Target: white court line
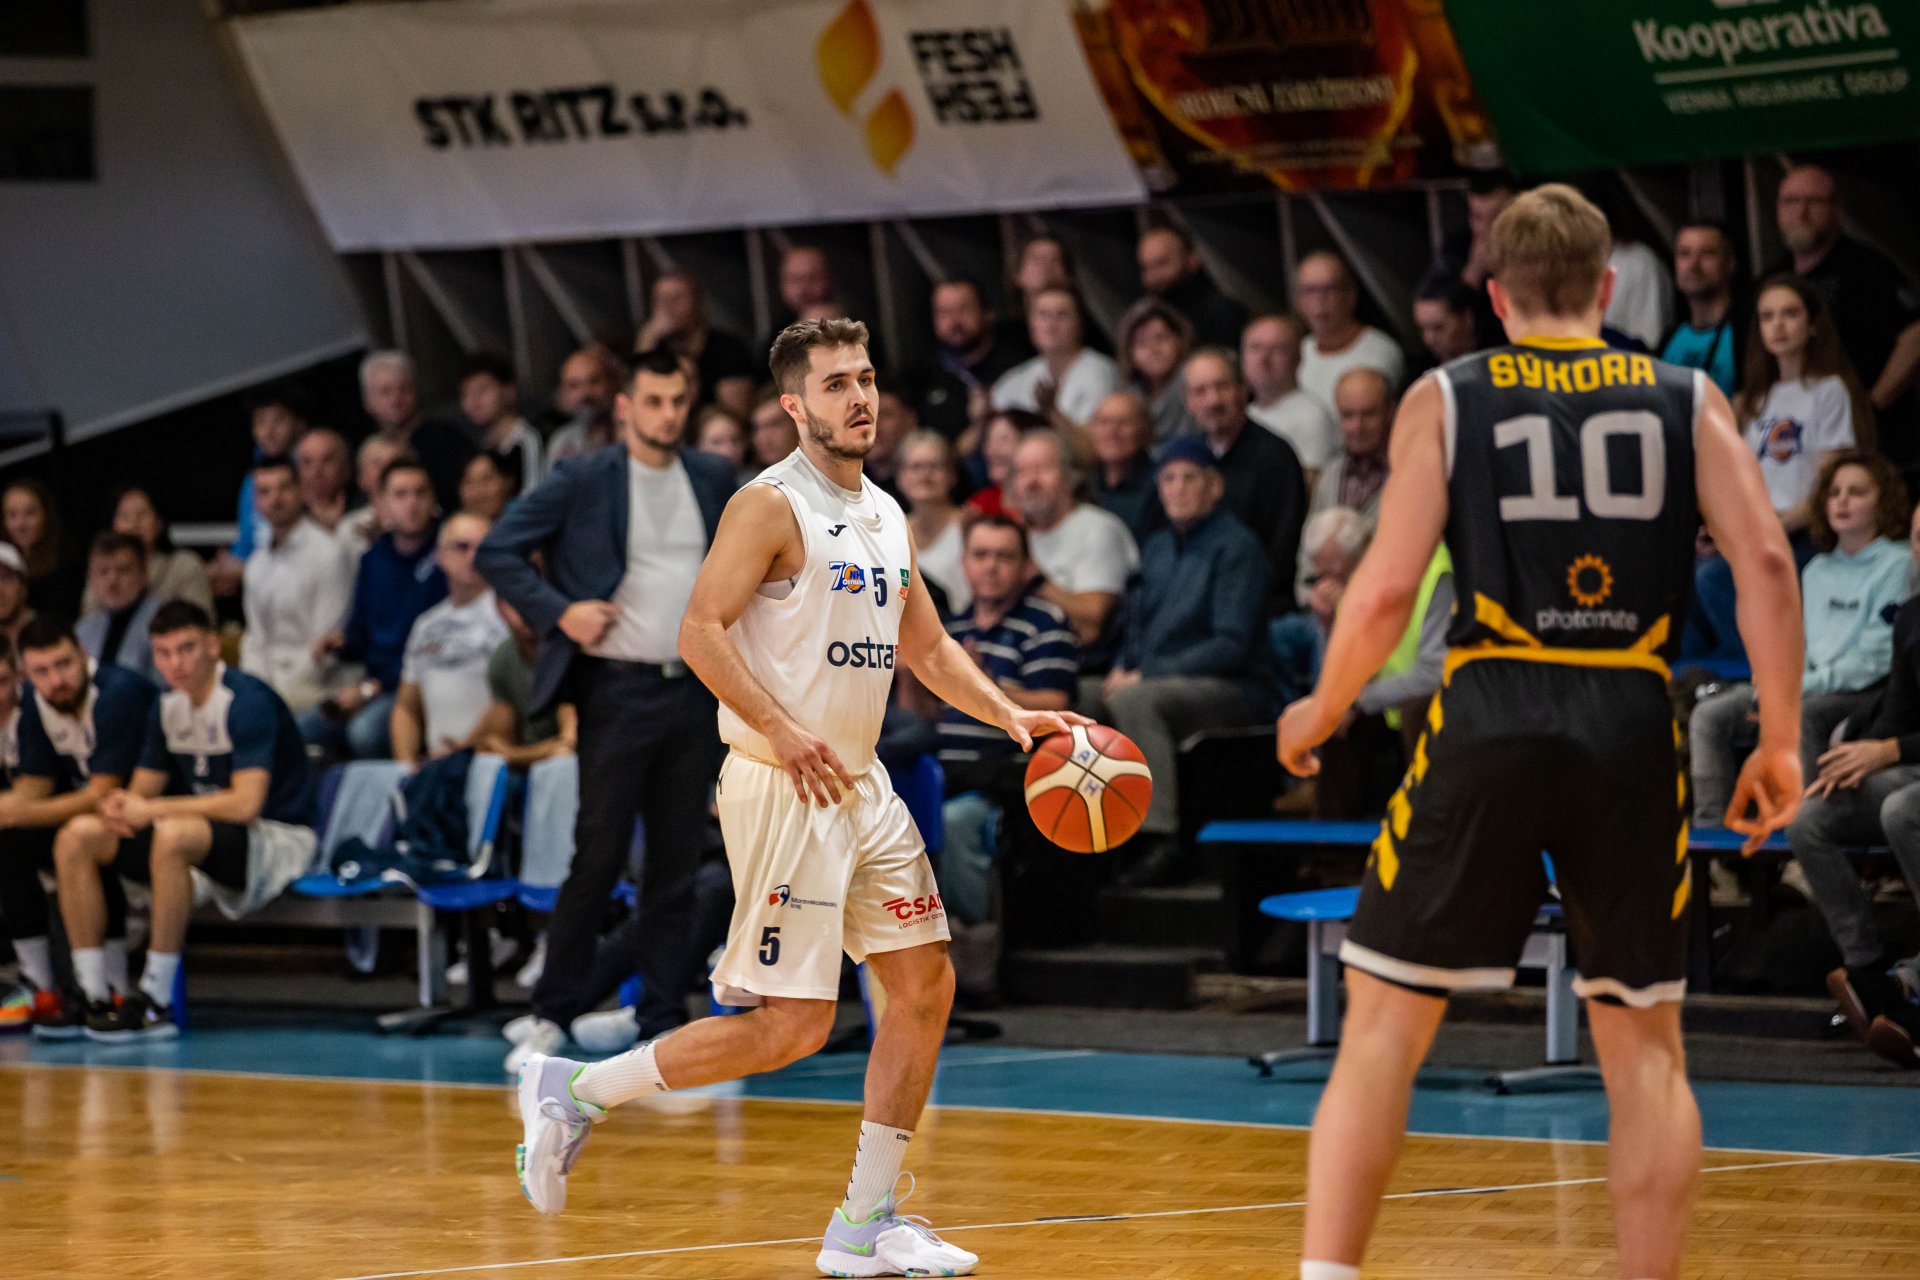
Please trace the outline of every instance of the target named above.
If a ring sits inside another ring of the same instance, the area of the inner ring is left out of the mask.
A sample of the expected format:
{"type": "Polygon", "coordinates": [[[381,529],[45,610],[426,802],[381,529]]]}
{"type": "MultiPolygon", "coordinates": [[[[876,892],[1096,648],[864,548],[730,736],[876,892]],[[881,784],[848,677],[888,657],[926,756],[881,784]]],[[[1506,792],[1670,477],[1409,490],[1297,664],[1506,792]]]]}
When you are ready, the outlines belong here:
{"type": "MultiPolygon", "coordinates": [[[[689,1253],[809,1244],[817,1237],[811,1236],[537,1259],[513,1262],[366,1274],[339,1280],[406,1280],[416,1277],[503,1271],[546,1266],[676,1255],[689,1253]]],[[[1302,1208],[1305,1200],[1098,1215],[1088,1215],[939,1227],[943,1235],[975,1230],[1005,1230],[1034,1227],[1048,1227],[1302,1208]]],[[[1388,1194],[1382,1199],[1393,1201],[1438,1197],[1480,1195],[1602,1184],[1607,1180],[1602,1176],[1525,1183],[1423,1190],[1388,1194]]],[[[1703,1174],[1759,1170],[1872,1160],[1904,1159],[1920,1152],[1905,1152],[1880,1155],[1818,1157],[1702,1168],[1703,1174]]]]}
{"type": "MultiPolygon", "coordinates": [[[[175,1067],[126,1062],[49,1062],[0,1060],[0,1069],[86,1070],[91,1069],[160,1073],[295,1084],[336,1084],[407,1088],[442,1088],[473,1091],[508,1092],[513,1085],[451,1080],[410,1080],[401,1078],[309,1075],[198,1067],[175,1067]]],[[[929,1102],[929,1109],[938,1112],[1033,1115],[1071,1119],[1109,1119],[1118,1121],[1295,1132],[1309,1132],[1311,1124],[1279,1121],[1159,1115],[1102,1110],[1081,1110],[1020,1105],[929,1102]]],[[[766,1095],[725,1092],[727,1083],[674,1091],[680,1096],[730,1101],[860,1109],[864,1104],[861,1099],[766,1095]]],[[[1609,1140],[1546,1136],[1407,1130],[1409,1138],[1495,1143],[1503,1142],[1569,1146],[1605,1147],[1609,1140]]],[[[1902,1157],[1717,1145],[1703,1149],[1732,1155],[1806,1156],[1829,1160],[1893,1159],[1902,1157]]],[[[1103,1051],[1062,1051],[1074,1057],[1103,1051]]],[[[1010,1061],[1032,1060],[1008,1056],[1010,1061]]]]}

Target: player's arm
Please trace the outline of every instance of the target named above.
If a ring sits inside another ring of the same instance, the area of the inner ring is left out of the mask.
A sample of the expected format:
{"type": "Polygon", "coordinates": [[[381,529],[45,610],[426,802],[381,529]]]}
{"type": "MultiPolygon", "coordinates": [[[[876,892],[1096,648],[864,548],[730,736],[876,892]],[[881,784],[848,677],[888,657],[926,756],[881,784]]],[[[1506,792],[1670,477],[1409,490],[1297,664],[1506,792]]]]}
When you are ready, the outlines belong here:
{"type": "Polygon", "coordinates": [[[786,498],[769,484],[750,484],[730,498],[698,575],[680,627],[678,645],[681,656],[715,696],[767,739],[780,765],[788,772],[803,803],[817,801],[824,807],[839,803],[841,787],[851,788],[853,782],[829,745],[796,722],[749,670],[727,632],[766,581],[798,573],[804,564],[804,539],[786,498]]]}
{"type": "MultiPolygon", "coordinates": [[[[918,679],[936,696],[972,718],[1004,730],[1024,750],[1031,750],[1034,736],[1066,730],[1070,724],[1092,724],[1088,718],[1064,710],[1026,709],[1015,703],[947,633],[926,589],[908,591],[900,631],[901,658],[918,679]]],[[[915,551],[911,578],[920,582],[915,551]]]]}
{"type": "Polygon", "coordinates": [[[1769,832],[1786,826],[1797,812],[1802,780],[1799,756],[1801,683],[1804,661],[1802,611],[1795,563],[1783,529],[1774,515],[1757,460],[1741,438],[1725,395],[1709,381],[1701,377],[1702,399],[1695,434],[1697,500],[1707,528],[1732,569],[1737,595],[1737,624],[1750,661],[1761,721],[1760,745],[1743,766],[1726,818],[1726,826],[1749,836],[1745,852],[1756,850],[1769,832]],[[1759,807],[1755,819],[1745,817],[1749,801],[1759,807]]]}
{"type": "Polygon", "coordinates": [[[1371,544],[1342,597],[1315,692],[1288,708],[1280,720],[1278,750],[1280,762],[1300,777],[1318,772],[1313,749],[1331,735],[1352,703],[1399,642],[1408,625],[1422,579],[1443,534],[1448,513],[1447,482],[1443,438],[1443,394],[1435,378],[1419,381],[1400,404],[1392,431],[1389,473],[1381,499],[1379,522],[1371,544]]]}
{"type": "Polygon", "coordinates": [[[144,800],[143,808],[149,820],[170,816],[198,816],[209,820],[244,826],[257,820],[264,808],[270,787],[271,775],[268,769],[260,767],[234,769],[229,787],[208,794],[165,797],[144,800]]]}
{"type": "Polygon", "coordinates": [[[96,774],[90,777],[84,787],[57,795],[52,794],[52,778],[22,774],[0,801],[0,827],[57,827],[74,817],[96,812],[102,800],[122,785],[123,779],[120,775],[96,774]]]}

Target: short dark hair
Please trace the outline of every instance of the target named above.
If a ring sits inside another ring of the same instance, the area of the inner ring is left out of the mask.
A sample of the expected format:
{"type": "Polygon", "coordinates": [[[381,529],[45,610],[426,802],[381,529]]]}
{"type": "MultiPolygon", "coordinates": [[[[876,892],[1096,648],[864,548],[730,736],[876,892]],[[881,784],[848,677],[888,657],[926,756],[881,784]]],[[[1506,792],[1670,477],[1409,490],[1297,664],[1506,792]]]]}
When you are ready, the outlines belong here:
{"type": "Polygon", "coordinates": [[[663,343],[630,356],[626,364],[623,385],[630,389],[640,374],[644,373],[662,377],[679,377],[691,379],[679,353],[663,343]]]}
{"type": "Polygon", "coordinates": [[[56,648],[67,642],[79,645],[71,621],[57,614],[43,613],[35,616],[23,626],[17,638],[17,646],[22,654],[30,650],[44,650],[56,648]]]}
{"type": "Polygon", "coordinates": [[[194,602],[183,600],[175,600],[162,605],[155,613],[149,624],[149,635],[160,636],[188,629],[196,629],[212,633],[214,629],[213,619],[206,610],[194,602]]]}
{"type": "Polygon", "coordinates": [[[1700,217],[1685,219],[1674,228],[1674,240],[1677,245],[1679,233],[1688,230],[1700,229],[1715,231],[1730,253],[1737,255],[1738,249],[1729,226],[1722,219],[1700,217]]]}
{"type": "Polygon", "coordinates": [[[932,286],[934,293],[943,288],[961,287],[968,289],[974,294],[976,300],[983,308],[989,305],[983,287],[977,278],[965,273],[955,272],[944,274],[932,286]]]}
{"type": "Polygon", "coordinates": [[[1440,271],[1431,273],[1422,280],[1414,295],[1414,301],[1437,301],[1443,303],[1451,313],[1458,315],[1474,311],[1477,301],[1477,293],[1456,275],[1450,272],[1440,271]]]}
{"type": "Polygon", "coordinates": [[[1472,195],[1486,195],[1501,191],[1516,192],[1521,189],[1512,172],[1504,168],[1472,171],[1467,177],[1467,192],[1472,195]]]}
{"type": "Polygon", "coordinates": [[[431,474],[420,460],[414,455],[408,452],[403,452],[384,467],[380,477],[380,488],[384,490],[394,475],[404,471],[414,471],[426,476],[431,484],[431,474]]]}
{"type": "Polygon", "coordinates": [[[138,538],[111,530],[105,530],[96,535],[89,546],[90,557],[119,554],[123,552],[133,555],[137,563],[144,567],[147,559],[147,549],[144,543],[138,538]]]}
{"type": "Polygon", "coordinates": [[[303,398],[287,387],[269,387],[250,396],[247,401],[247,410],[249,417],[263,409],[274,407],[282,409],[300,421],[306,422],[309,417],[303,398]]]}
{"type": "Polygon", "coordinates": [[[869,347],[869,331],[864,323],[846,318],[831,317],[797,321],[781,330],[770,348],[769,365],[774,385],[782,394],[797,394],[802,387],[809,367],[811,351],[818,348],[836,348],[844,346],[869,347]]]}
{"type": "Polygon", "coordinates": [[[502,354],[489,350],[481,350],[469,355],[460,366],[457,385],[463,385],[469,378],[484,375],[505,386],[517,386],[517,374],[511,362],[502,354]]]}
{"type": "Polygon", "coordinates": [[[1030,557],[1031,553],[1028,530],[1024,524],[1008,515],[1000,513],[969,515],[962,520],[963,551],[974,532],[983,528],[1010,531],[1017,536],[1023,556],[1030,557]]]}
{"type": "Polygon", "coordinates": [[[290,455],[280,454],[261,458],[254,463],[252,469],[253,473],[283,469],[293,474],[296,480],[298,479],[298,468],[296,462],[290,455]]]}

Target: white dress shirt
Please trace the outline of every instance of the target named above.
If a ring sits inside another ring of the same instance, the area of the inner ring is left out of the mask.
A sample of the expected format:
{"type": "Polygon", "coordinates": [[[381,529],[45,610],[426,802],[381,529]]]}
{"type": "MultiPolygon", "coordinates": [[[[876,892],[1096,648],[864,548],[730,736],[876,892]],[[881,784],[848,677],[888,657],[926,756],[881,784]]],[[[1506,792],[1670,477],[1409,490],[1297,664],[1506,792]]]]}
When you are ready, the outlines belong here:
{"type": "Polygon", "coordinates": [[[269,530],[244,565],[245,634],[241,646],[241,669],[267,682],[296,713],[312,707],[329,693],[329,670],[315,663],[312,650],[318,639],[342,627],[351,604],[355,562],[337,539],[309,518],[305,517],[277,539],[269,530]]]}

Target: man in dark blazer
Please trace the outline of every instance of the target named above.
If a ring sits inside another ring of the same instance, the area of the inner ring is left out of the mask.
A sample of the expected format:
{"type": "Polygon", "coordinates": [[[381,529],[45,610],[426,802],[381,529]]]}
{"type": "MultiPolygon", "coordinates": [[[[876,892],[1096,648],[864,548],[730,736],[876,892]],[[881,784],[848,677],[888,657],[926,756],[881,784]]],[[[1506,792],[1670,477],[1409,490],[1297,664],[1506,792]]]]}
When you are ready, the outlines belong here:
{"type": "Polygon", "coordinates": [[[579,709],[580,800],[574,860],[549,924],[547,961],[533,995],[533,1018],[519,1023],[509,1072],[532,1054],[557,1052],[572,1023],[639,967],[645,992],[637,1020],[642,1034],[658,1034],[684,1021],[684,1000],[699,961],[689,941],[693,879],[705,838],[709,790],[719,758],[715,699],[678,658],[677,633],[682,612],[735,480],[732,466],[717,458],[680,448],[692,395],[685,371],[670,351],[635,357],[615,403],[620,442],[562,463],[544,483],[509,506],[486,537],[476,559],[481,574],[540,637],[531,700],[537,710],[563,697],[579,709]],[[645,846],[638,912],[631,924],[603,941],[599,936],[611,893],[627,861],[636,818],[644,820],[645,846]],[[545,567],[543,578],[531,561],[537,552],[545,567]]]}

